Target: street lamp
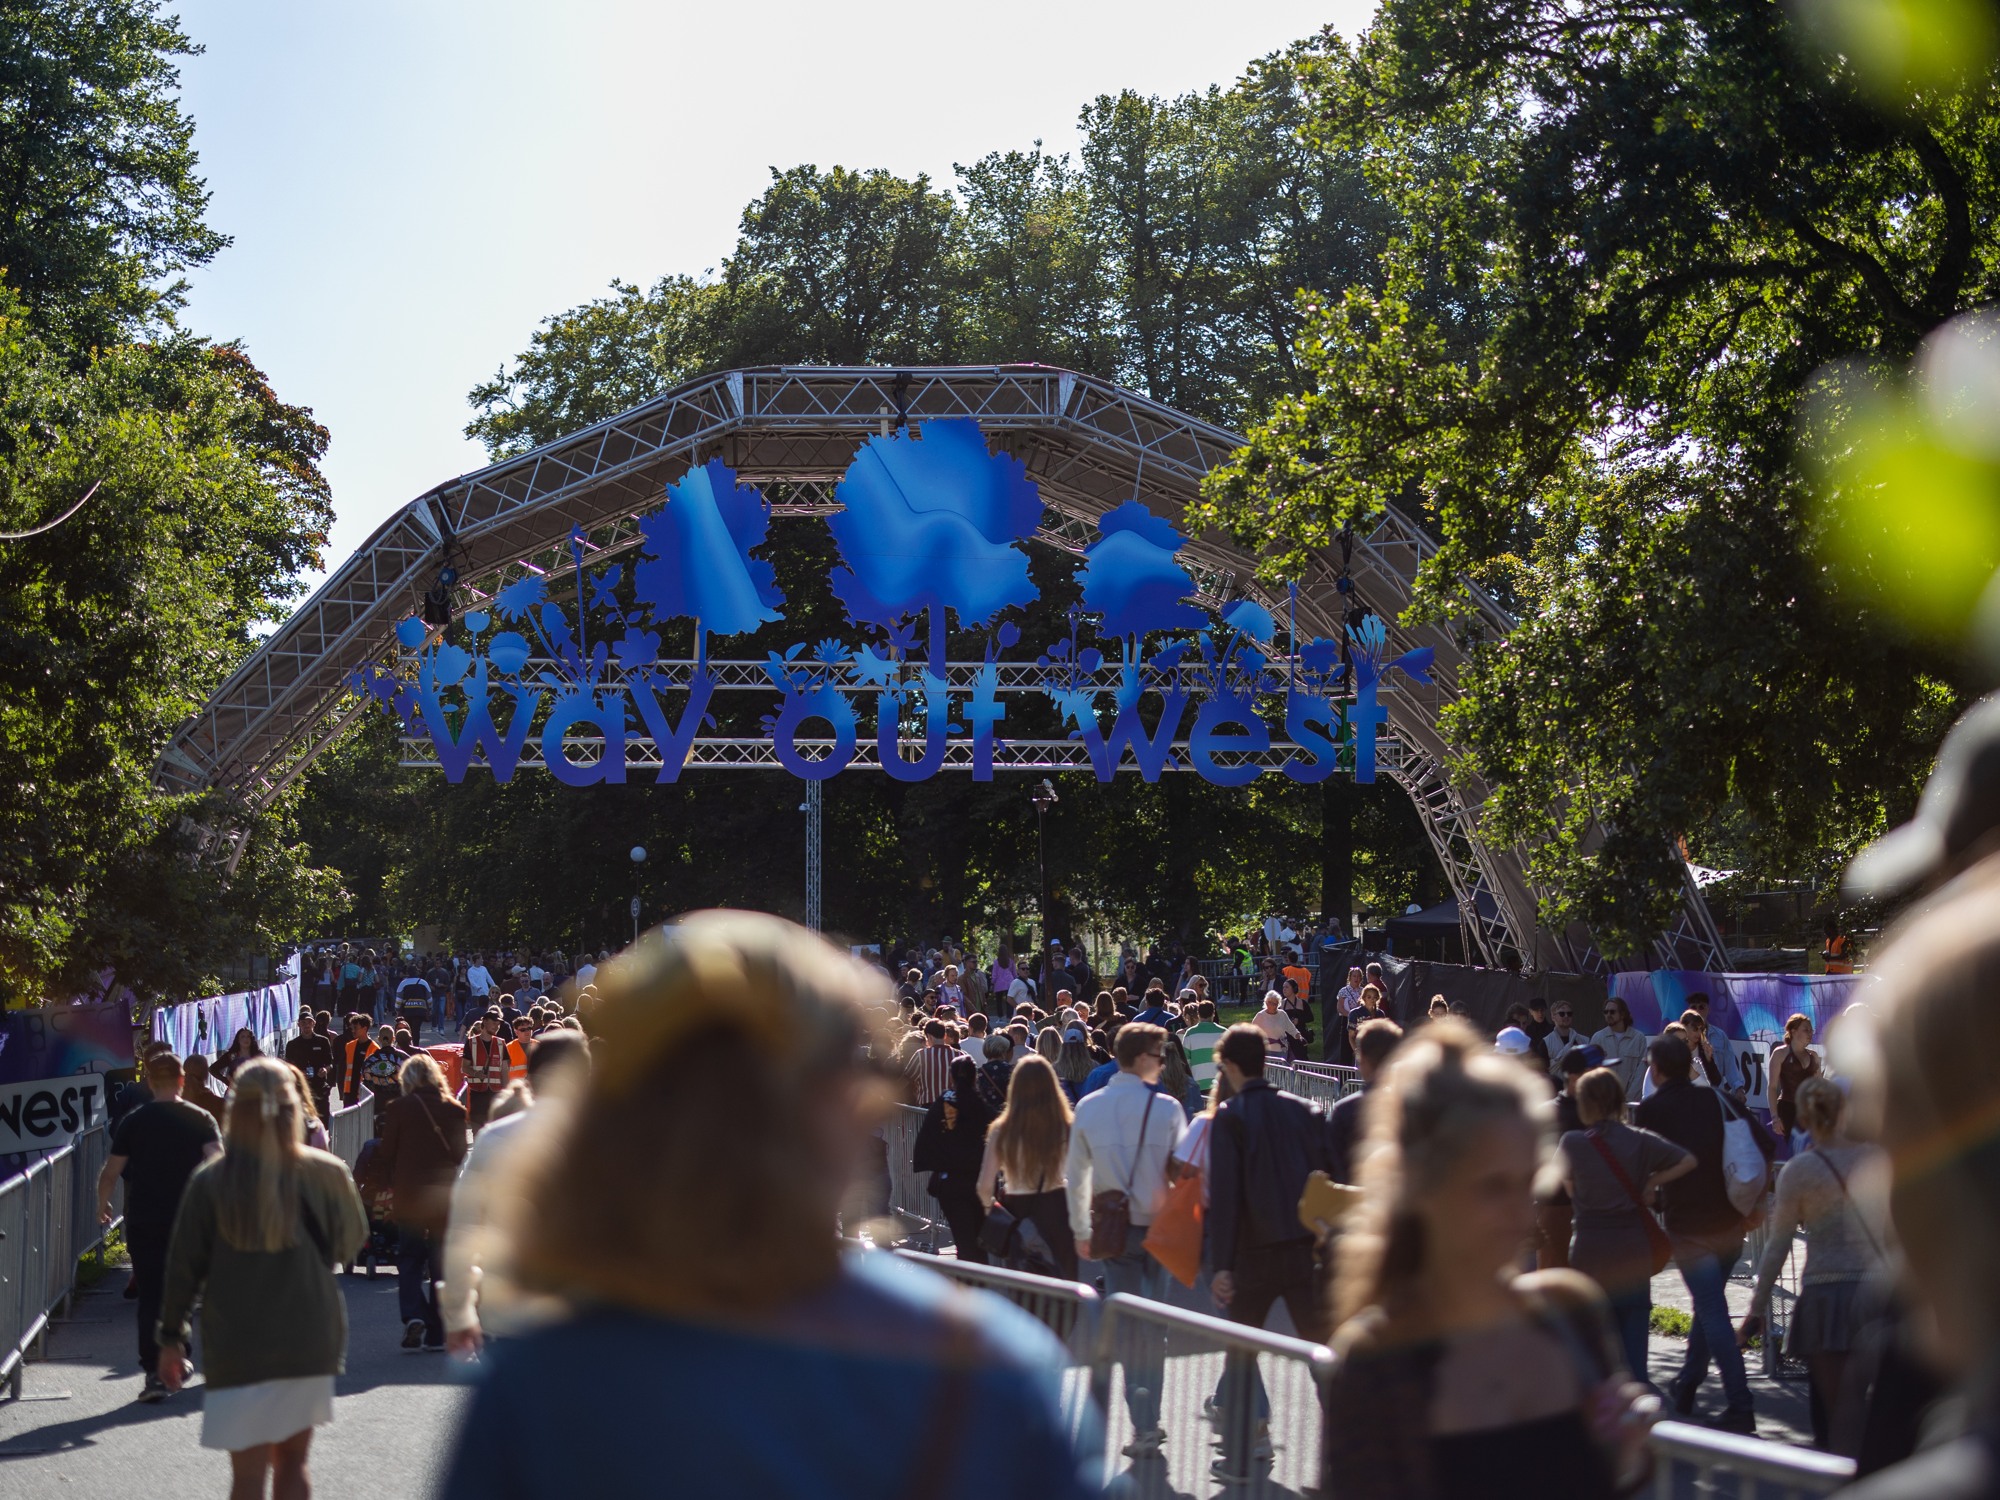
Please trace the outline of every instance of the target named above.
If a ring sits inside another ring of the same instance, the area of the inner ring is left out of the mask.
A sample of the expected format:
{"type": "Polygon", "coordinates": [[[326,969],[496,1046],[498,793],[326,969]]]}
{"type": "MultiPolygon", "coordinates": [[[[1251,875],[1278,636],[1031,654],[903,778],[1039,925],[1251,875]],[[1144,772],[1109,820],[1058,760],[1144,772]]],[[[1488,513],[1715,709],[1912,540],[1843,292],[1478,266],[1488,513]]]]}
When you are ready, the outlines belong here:
{"type": "Polygon", "coordinates": [[[1059,800],[1052,782],[1045,778],[1030,793],[1037,815],[1038,870],[1040,893],[1039,913],[1041,922],[1040,969],[1042,976],[1042,992],[1038,997],[1038,1003],[1045,1003],[1048,979],[1050,974],[1048,955],[1050,943],[1049,916],[1049,895],[1045,851],[1045,818],[1047,810],[1059,800]]]}
{"type": "MultiPolygon", "coordinates": [[[[630,903],[630,912],[633,924],[633,941],[636,946],[639,934],[639,920],[641,909],[641,896],[635,891],[630,903]]],[[[642,846],[634,846],[630,851],[630,859],[636,867],[642,865],[647,857],[647,850],[642,846]]],[[[635,868],[635,886],[637,879],[637,872],[635,868]]]]}

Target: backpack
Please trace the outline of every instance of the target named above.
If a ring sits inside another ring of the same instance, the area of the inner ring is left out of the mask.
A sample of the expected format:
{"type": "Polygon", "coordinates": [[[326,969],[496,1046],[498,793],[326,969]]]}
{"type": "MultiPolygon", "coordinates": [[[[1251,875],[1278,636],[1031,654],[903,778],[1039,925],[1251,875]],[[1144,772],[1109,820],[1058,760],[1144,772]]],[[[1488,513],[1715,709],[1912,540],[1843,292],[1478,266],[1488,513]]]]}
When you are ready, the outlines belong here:
{"type": "Polygon", "coordinates": [[[1724,1116],[1722,1172],[1727,1195],[1732,1205],[1740,1214],[1749,1215],[1761,1202],[1768,1182],[1769,1166],[1756,1140],[1754,1130],[1747,1116],[1737,1114],[1727,1097],[1719,1091],[1713,1091],[1724,1116]]]}

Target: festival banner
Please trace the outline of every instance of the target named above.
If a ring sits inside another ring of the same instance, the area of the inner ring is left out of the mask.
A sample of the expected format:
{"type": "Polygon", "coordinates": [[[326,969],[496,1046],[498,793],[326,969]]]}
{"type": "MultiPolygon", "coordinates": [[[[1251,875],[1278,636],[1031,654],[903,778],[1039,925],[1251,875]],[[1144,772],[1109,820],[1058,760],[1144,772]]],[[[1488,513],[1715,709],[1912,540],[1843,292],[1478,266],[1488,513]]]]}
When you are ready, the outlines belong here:
{"type": "Polygon", "coordinates": [[[55,1149],[69,1143],[78,1133],[104,1121],[107,1103],[103,1075],[112,1069],[131,1065],[132,1025],[129,1006],[118,1002],[41,1008],[0,1014],[0,1159],[55,1149]]]}
{"type": "Polygon", "coordinates": [[[1811,1018],[1817,1037],[1822,1037],[1826,1026],[1853,1001],[1862,975],[1738,974],[1677,970],[1643,971],[1613,975],[1611,994],[1627,1003],[1637,1029],[1654,1036],[1684,1013],[1688,995],[1704,992],[1710,998],[1709,1019],[1712,1029],[1734,1042],[1773,1041],[1782,1036],[1785,1021],[1795,1012],[1811,1018]]]}
{"type": "Polygon", "coordinates": [[[278,1051],[297,1022],[300,1005],[300,960],[296,954],[286,960],[280,980],[257,989],[157,1008],[151,1016],[151,1038],[168,1043],[182,1057],[198,1052],[212,1055],[224,1051],[239,1030],[249,1028],[266,1054],[278,1051]]]}

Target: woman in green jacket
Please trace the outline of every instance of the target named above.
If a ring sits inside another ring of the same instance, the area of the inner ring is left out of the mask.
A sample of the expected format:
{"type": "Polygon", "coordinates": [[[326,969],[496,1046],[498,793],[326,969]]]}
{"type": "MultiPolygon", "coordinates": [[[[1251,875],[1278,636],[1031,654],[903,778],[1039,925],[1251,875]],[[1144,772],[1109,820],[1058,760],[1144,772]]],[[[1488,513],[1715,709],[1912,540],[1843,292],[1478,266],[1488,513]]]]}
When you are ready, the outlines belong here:
{"type": "Polygon", "coordinates": [[[171,1391],[183,1384],[191,1310],[201,1300],[206,1387],[201,1445],[231,1452],[231,1500],[263,1500],[268,1475],[275,1500],[309,1495],[306,1459],[314,1426],[331,1419],[334,1377],[343,1369],[347,1330],[344,1303],[331,1269],[367,1238],[365,1212],[343,1161],[303,1145],[303,1110],[291,1069],[273,1059],[257,1057],[239,1069],[228,1102],[224,1153],[195,1171],[181,1204],[169,1248],[159,1330],[161,1378],[171,1391]]]}

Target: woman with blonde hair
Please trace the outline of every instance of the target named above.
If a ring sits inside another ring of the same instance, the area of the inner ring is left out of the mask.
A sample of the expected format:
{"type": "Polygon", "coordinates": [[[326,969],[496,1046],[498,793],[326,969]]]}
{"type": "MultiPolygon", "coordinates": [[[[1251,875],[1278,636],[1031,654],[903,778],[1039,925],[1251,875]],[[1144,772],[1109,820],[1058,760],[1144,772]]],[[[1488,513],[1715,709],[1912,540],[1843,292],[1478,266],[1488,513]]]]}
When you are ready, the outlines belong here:
{"type": "Polygon", "coordinates": [[[1091,1416],[1063,1406],[1061,1350],[1048,1330],[1013,1307],[969,1303],[946,1281],[890,1254],[842,1247],[837,1218],[852,1201],[877,1125],[894,1108],[896,1081],[871,1055],[869,1020],[890,993],[886,979],[803,928],[758,913],[702,912],[655,931],[600,969],[593,1070],[577,1099],[543,1101],[525,1118],[512,1235],[515,1284],[563,1299],[575,1310],[565,1320],[504,1342],[470,1403],[442,1492],[446,1500],[652,1493],[661,1487],[662,1455],[671,1455],[673,1488],[694,1495],[938,1494],[973,1500],[1030,1494],[1048,1500],[1095,1494],[1091,1416]]]}
{"type": "Polygon", "coordinates": [[[205,1382],[202,1446],[227,1450],[231,1457],[231,1500],[262,1500],[268,1481],[274,1500],[301,1500],[310,1493],[307,1459],[313,1427],[332,1418],[334,1378],[344,1367],[346,1324],[344,1300],[330,1268],[356,1251],[367,1236],[366,1216],[344,1162],[303,1144],[303,1107],[291,1068],[272,1058],[252,1058],[237,1070],[229,1100],[223,1153],[194,1172],[181,1205],[169,1249],[161,1311],[159,1377],[172,1391],[181,1387],[193,1307],[201,1303],[205,1382]]]}
{"type": "Polygon", "coordinates": [[[1360,1172],[1364,1197],[1338,1244],[1336,1348],[1343,1356],[1328,1390],[1322,1492],[1336,1500],[1545,1494],[1587,1500],[1611,1496],[1638,1474],[1650,1398],[1629,1381],[1598,1290],[1587,1278],[1566,1269],[1520,1274],[1522,1252],[1535,1230],[1535,1188],[1548,1145],[1550,1100],[1540,1078],[1489,1049],[1469,1027],[1450,1017],[1411,1035],[1392,1056],[1366,1104],[1367,1145],[1360,1172]]]}
{"type": "Polygon", "coordinates": [[[1805,1228],[1807,1242],[1799,1295],[1787,1330],[1786,1353],[1807,1365],[1814,1446],[1851,1457],[1858,1452],[1863,1416],[1860,1399],[1865,1382],[1848,1379],[1872,1296],[1887,1273],[1889,1162],[1879,1147],[1850,1141],[1842,1130],[1848,1101],[1835,1082],[1814,1074],[1798,1082],[1793,1100],[1796,1126],[1810,1137],[1812,1146],[1785,1164],[1778,1175],[1766,1249],[1759,1266],[1751,1306],[1738,1331],[1741,1344],[1763,1328],[1773,1285],[1791,1249],[1796,1228],[1805,1228]]]}
{"type": "Polygon", "coordinates": [[[324,1123],[318,1113],[308,1081],[302,1069],[288,1062],[284,1065],[291,1071],[300,1103],[304,1143],[316,1150],[327,1150],[331,1141],[324,1123]]]}
{"type": "Polygon", "coordinates": [[[1014,1070],[1005,1106],[987,1131],[977,1186],[982,1205],[990,1212],[997,1202],[1017,1219],[1032,1223],[1053,1254],[1055,1275],[1076,1280],[1078,1263],[1074,1234],[1069,1218],[1065,1167],[1072,1112],[1061,1083],[1045,1054],[1025,1057],[1014,1070]]]}

